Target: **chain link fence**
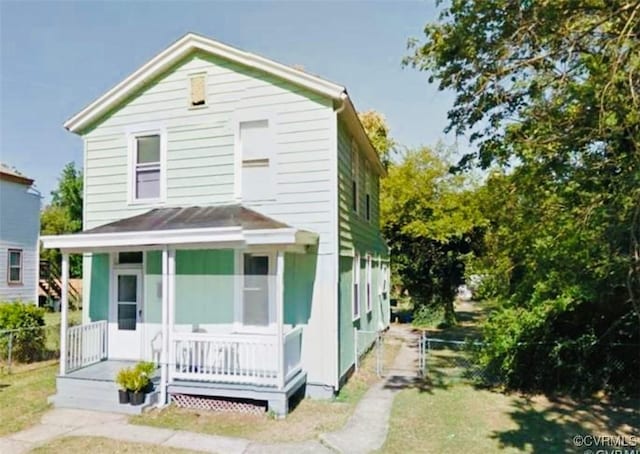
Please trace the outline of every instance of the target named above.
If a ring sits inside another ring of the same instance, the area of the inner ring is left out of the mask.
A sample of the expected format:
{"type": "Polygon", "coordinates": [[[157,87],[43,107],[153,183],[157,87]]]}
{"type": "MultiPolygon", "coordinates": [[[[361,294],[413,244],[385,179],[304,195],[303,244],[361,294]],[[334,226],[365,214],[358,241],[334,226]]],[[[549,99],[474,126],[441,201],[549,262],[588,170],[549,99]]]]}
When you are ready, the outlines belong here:
{"type": "Polygon", "coordinates": [[[19,363],[30,363],[57,358],[59,357],[60,349],[60,324],[36,327],[0,330],[0,373],[11,373],[12,367],[19,363]]]}
{"type": "MultiPolygon", "coordinates": [[[[492,387],[506,384],[501,377],[474,361],[474,353],[483,347],[484,343],[476,340],[455,340],[429,337],[426,333],[422,333],[419,344],[419,368],[424,378],[428,380],[434,385],[448,385],[456,383],[467,383],[492,387]]],[[[598,356],[597,366],[599,370],[610,376],[622,376],[629,373],[629,369],[636,370],[633,366],[629,366],[631,358],[637,358],[633,364],[640,365],[640,344],[609,343],[598,346],[606,353],[598,356]]],[[[559,364],[554,371],[558,376],[555,383],[559,386],[563,385],[562,375],[579,375],[585,376],[590,373],[585,367],[585,362],[569,356],[560,361],[562,353],[556,360],[559,364]],[[571,373],[567,374],[568,369],[571,373]]],[[[542,345],[558,348],[559,344],[541,343],[522,344],[524,346],[531,346],[542,345]]]]}
{"type": "Polygon", "coordinates": [[[419,349],[419,369],[423,376],[435,384],[445,385],[456,383],[465,383],[495,385],[500,385],[498,378],[473,361],[472,351],[481,347],[483,342],[467,340],[456,340],[432,338],[423,333],[420,340],[419,349]]]}
{"type": "Polygon", "coordinates": [[[355,370],[357,371],[365,354],[369,353],[373,348],[375,356],[376,372],[378,377],[382,377],[384,373],[384,331],[369,331],[354,329],[355,349],[355,370]]]}

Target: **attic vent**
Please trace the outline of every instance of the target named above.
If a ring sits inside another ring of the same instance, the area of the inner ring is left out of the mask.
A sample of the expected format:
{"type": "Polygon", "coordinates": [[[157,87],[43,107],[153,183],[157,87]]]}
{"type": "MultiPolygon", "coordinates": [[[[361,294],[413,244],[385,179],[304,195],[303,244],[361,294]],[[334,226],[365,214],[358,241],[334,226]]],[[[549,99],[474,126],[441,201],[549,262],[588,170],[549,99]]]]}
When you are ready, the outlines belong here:
{"type": "Polygon", "coordinates": [[[190,106],[202,106],[206,104],[205,76],[204,74],[199,74],[190,77],[190,106]]]}

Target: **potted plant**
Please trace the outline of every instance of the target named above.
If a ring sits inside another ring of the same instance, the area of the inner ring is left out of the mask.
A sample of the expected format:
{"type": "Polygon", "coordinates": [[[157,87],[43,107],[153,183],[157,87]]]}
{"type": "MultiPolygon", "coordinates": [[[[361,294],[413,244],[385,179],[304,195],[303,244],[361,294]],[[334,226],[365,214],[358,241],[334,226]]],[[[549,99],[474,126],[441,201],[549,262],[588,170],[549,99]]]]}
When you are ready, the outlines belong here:
{"type": "Polygon", "coordinates": [[[117,373],[115,381],[119,388],[118,390],[119,402],[121,404],[126,404],[130,402],[129,395],[129,388],[131,380],[132,372],[131,368],[122,368],[117,373]]]}
{"type": "Polygon", "coordinates": [[[136,364],[135,369],[140,373],[146,376],[149,380],[147,386],[142,390],[146,393],[153,391],[153,384],[151,380],[152,376],[156,369],[156,365],[152,362],[143,361],[136,364]]]}
{"type": "Polygon", "coordinates": [[[145,398],[145,389],[149,385],[150,381],[149,377],[142,371],[137,368],[133,368],[131,372],[131,379],[128,387],[129,389],[129,401],[131,405],[140,405],[144,402],[145,398]]]}

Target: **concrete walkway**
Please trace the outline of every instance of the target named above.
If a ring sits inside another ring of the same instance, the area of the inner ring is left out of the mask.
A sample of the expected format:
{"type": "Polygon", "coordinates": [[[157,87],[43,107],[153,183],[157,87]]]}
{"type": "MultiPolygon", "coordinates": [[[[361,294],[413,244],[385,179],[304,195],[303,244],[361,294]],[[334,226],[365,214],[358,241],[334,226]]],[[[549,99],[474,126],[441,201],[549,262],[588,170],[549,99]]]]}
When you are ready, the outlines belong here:
{"type": "Polygon", "coordinates": [[[407,328],[391,327],[390,336],[403,339],[403,343],[391,369],[387,374],[387,378],[370,388],[360,401],[344,428],[338,431],[321,435],[320,439],[296,443],[265,444],[242,439],[130,424],[126,415],[67,409],[54,409],[43,416],[40,423],[28,429],[0,438],[0,454],[20,454],[25,453],[56,438],[73,436],[92,437],[102,437],[124,441],[157,445],[203,452],[231,454],[269,453],[278,454],[327,454],[336,452],[353,454],[366,453],[382,448],[387,435],[391,406],[396,392],[413,383],[417,376],[417,338],[407,328]]]}

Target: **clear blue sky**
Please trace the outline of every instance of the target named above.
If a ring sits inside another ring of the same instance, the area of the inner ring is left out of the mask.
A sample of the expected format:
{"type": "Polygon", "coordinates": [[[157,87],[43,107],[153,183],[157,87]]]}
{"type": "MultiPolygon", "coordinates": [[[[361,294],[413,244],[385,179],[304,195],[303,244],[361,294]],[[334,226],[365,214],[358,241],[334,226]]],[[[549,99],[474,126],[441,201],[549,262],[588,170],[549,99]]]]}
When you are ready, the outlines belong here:
{"type": "Polygon", "coordinates": [[[97,2],[93,1],[41,2],[0,0],[0,110],[0,160],[31,177],[47,200],[65,163],[73,161],[82,166],[82,140],[62,127],[63,122],[184,34],[193,31],[289,65],[300,64],[308,71],[346,86],[358,110],[375,109],[386,115],[393,135],[403,146],[433,145],[439,140],[453,144],[453,137],[445,137],[446,113],[453,100],[452,94],[439,92],[436,86],[427,84],[427,75],[401,65],[408,37],[421,37],[424,24],[438,16],[433,2],[277,2],[97,2]]]}

